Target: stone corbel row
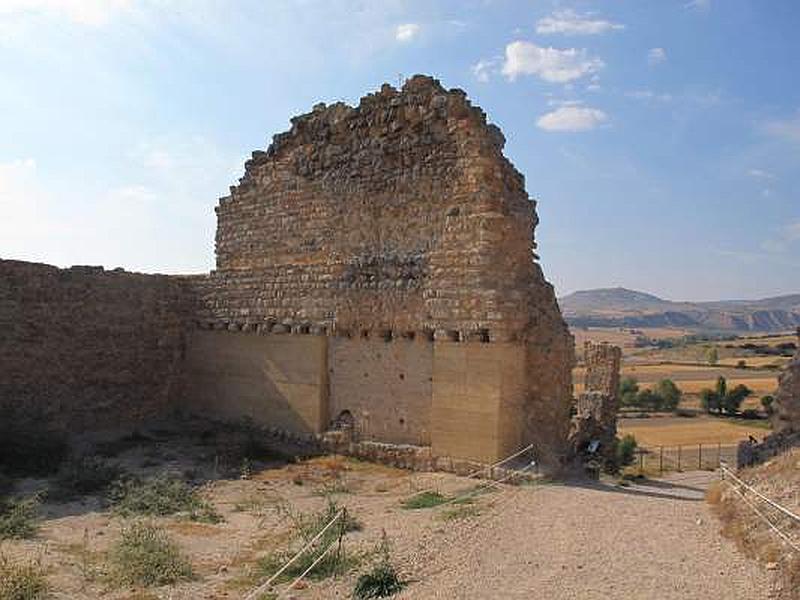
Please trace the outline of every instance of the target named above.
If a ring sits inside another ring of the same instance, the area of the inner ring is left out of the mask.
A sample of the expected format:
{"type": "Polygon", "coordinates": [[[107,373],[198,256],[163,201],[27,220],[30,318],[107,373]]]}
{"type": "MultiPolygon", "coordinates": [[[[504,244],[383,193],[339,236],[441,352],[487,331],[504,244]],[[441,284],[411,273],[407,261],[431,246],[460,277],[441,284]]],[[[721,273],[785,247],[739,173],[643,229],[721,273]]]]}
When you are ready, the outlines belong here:
{"type": "Polygon", "coordinates": [[[197,328],[203,330],[242,332],[261,334],[295,334],[370,339],[381,339],[386,342],[397,340],[412,341],[416,339],[432,342],[475,343],[488,343],[509,340],[495,336],[487,327],[463,331],[452,329],[435,329],[425,328],[420,331],[396,331],[389,329],[372,329],[352,330],[304,322],[268,320],[259,323],[245,322],[199,320],[195,322],[197,328]]]}

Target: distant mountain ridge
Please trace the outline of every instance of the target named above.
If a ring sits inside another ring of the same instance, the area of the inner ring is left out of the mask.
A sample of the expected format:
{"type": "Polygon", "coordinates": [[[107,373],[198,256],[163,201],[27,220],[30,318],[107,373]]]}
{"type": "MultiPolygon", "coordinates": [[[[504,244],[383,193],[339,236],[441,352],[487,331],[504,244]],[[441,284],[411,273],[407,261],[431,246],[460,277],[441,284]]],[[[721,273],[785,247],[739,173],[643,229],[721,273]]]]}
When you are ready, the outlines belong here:
{"type": "Polygon", "coordinates": [[[579,291],[560,298],[559,303],[565,318],[571,326],[619,327],[676,327],[709,331],[756,331],[769,332],[790,330],[800,326],[800,293],[756,300],[738,300],[707,302],[679,302],[667,300],[648,293],[618,287],[579,291]]]}

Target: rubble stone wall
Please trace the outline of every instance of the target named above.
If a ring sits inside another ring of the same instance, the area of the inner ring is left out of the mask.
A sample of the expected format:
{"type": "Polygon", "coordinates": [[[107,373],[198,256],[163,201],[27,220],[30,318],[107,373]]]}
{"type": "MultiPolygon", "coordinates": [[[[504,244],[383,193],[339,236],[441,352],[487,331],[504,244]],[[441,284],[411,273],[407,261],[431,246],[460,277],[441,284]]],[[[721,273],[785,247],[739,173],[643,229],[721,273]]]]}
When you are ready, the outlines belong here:
{"type": "Polygon", "coordinates": [[[585,392],[597,392],[610,396],[617,397],[619,388],[620,380],[621,348],[605,343],[594,343],[587,340],[584,345],[585,377],[585,392]]]}
{"type": "MultiPolygon", "coordinates": [[[[800,432],[800,350],[798,350],[793,359],[786,367],[779,377],[779,386],[774,403],[774,411],[772,421],[774,430],[778,432],[785,431],[793,431],[800,432]]],[[[798,329],[798,346],[800,346],[800,329],[798,329]]]]}
{"type": "Polygon", "coordinates": [[[76,267],[61,269],[48,265],[0,259],[0,408],[12,410],[16,419],[42,419],[50,425],[76,433],[85,430],[122,429],[171,411],[179,387],[180,371],[186,346],[186,323],[192,308],[181,281],[165,276],[104,270],[100,267],[76,267]]]}
{"type": "Polygon", "coordinates": [[[492,457],[527,440],[563,446],[568,432],[574,346],[552,292],[536,260],[533,231],[538,221],[534,203],[525,191],[523,177],[502,154],[504,136],[460,90],[447,90],[431,77],[415,76],[399,90],[388,85],[362,99],[357,107],[321,104],[292,120],[291,130],[275,136],[268,150],[254,152],[242,178],[218,204],[217,270],[192,282],[200,300],[196,318],[202,328],[234,332],[329,336],[329,421],[353,405],[356,430],[375,440],[437,445],[436,431],[442,434],[442,450],[492,457]],[[450,354],[483,356],[491,366],[494,389],[460,367],[460,376],[473,381],[463,394],[449,381],[450,370],[436,367],[451,362],[450,354]],[[399,341],[383,353],[375,340],[413,340],[415,344],[399,341]],[[474,437],[478,427],[486,445],[476,450],[474,437]],[[512,353],[512,366],[501,364],[512,353]]]}

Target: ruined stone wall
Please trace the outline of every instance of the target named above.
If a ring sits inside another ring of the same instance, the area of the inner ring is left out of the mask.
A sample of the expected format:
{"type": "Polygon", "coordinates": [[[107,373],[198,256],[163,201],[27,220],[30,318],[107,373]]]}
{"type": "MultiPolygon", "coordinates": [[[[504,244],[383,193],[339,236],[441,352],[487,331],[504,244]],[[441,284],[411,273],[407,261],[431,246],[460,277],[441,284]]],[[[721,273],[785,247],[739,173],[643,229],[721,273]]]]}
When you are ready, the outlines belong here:
{"type": "Polygon", "coordinates": [[[618,395],[620,380],[621,348],[605,343],[597,344],[587,340],[584,345],[585,379],[585,392],[597,392],[614,397],[618,395]]]}
{"type": "MultiPolygon", "coordinates": [[[[793,359],[786,367],[779,377],[779,388],[774,400],[774,411],[772,419],[773,429],[778,432],[785,431],[795,431],[800,432],[800,350],[798,350],[793,359]]],[[[800,329],[798,329],[798,338],[800,342],[800,329]]]]}
{"type": "Polygon", "coordinates": [[[362,441],[370,440],[398,444],[431,445],[431,414],[433,379],[433,342],[415,337],[403,339],[329,337],[329,414],[332,421],[346,411],[355,419],[355,439],[362,441]]]}
{"type": "Polygon", "coordinates": [[[192,309],[180,280],[164,276],[104,270],[100,267],[76,267],[61,269],[47,265],[0,259],[0,409],[12,410],[16,418],[37,418],[75,433],[85,430],[122,429],[169,411],[175,397],[185,345],[186,321],[192,309]]]}
{"type": "Polygon", "coordinates": [[[471,449],[446,433],[462,418],[461,436],[469,436],[475,428],[488,432],[480,456],[490,457],[527,439],[555,446],[565,441],[569,424],[574,344],[562,319],[553,292],[536,261],[533,232],[538,220],[522,177],[502,154],[503,136],[459,90],[446,90],[432,77],[415,76],[398,91],[388,85],[362,99],[357,107],[320,104],[310,113],[292,119],[292,130],[275,136],[267,152],[255,151],[240,182],[218,204],[217,268],[209,277],[191,281],[200,299],[197,318],[200,328],[267,335],[284,334],[337,336],[329,341],[330,392],[327,401],[330,420],[349,405],[356,405],[357,426],[370,436],[424,444],[430,440],[436,451],[438,430],[442,448],[471,449]],[[435,373],[454,354],[452,344],[477,348],[460,354],[506,357],[502,344],[513,344],[513,380],[502,381],[501,374],[510,368],[490,359],[497,388],[483,396],[481,384],[451,398],[441,391],[449,387],[448,368],[435,373]],[[397,344],[379,358],[373,341],[383,338],[397,344]],[[422,343],[400,350],[411,337],[422,343]]]}

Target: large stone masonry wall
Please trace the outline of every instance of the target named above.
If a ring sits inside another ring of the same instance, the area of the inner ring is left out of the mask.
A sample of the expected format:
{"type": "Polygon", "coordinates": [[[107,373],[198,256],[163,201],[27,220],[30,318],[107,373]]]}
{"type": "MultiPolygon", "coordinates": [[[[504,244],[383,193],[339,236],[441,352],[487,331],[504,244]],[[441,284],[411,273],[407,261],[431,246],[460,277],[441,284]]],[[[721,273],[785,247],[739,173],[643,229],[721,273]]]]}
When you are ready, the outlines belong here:
{"type": "Polygon", "coordinates": [[[530,439],[553,448],[564,445],[568,432],[574,347],[552,291],[537,262],[533,232],[538,221],[534,204],[525,191],[523,177],[502,154],[504,136],[460,90],[447,90],[431,77],[415,76],[398,91],[387,84],[355,106],[318,104],[312,112],[292,119],[292,130],[275,136],[268,150],[254,152],[242,178],[218,204],[217,268],[209,277],[190,279],[200,300],[197,316],[199,328],[260,335],[329,335],[329,420],[350,404],[356,405],[356,426],[373,438],[424,443],[430,438],[434,451],[479,452],[484,459],[530,439]],[[495,370],[490,376],[498,387],[482,395],[483,384],[449,396],[450,378],[465,375],[450,367],[452,356],[483,356],[495,370]],[[372,340],[422,341],[394,357],[395,348],[378,358],[372,340]],[[452,436],[473,436],[472,446],[452,436]],[[479,429],[488,437],[479,442],[473,433],[479,429]],[[365,365],[372,373],[363,381],[365,365]]]}
{"type": "MultiPolygon", "coordinates": [[[[800,349],[779,377],[779,387],[775,398],[773,415],[772,419],[773,427],[777,432],[786,431],[800,432],[800,349]]],[[[798,329],[798,345],[800,348],[800,329],[798,329]]]]}
{"type": "Polygon", "coordinates": [[[166,276],[136,274],[119,271],[105,271],[100,267],[76,267],[61,269],[47,265],[0,259],[0,410],[10,410],[16,419],[38,418],[57,428],[69,429],[71,433],[93,432],[103,429],[125,429],[169,411],[175,398],[185,346],[185,324],[191,309],[180,281],[166,276]]]}

